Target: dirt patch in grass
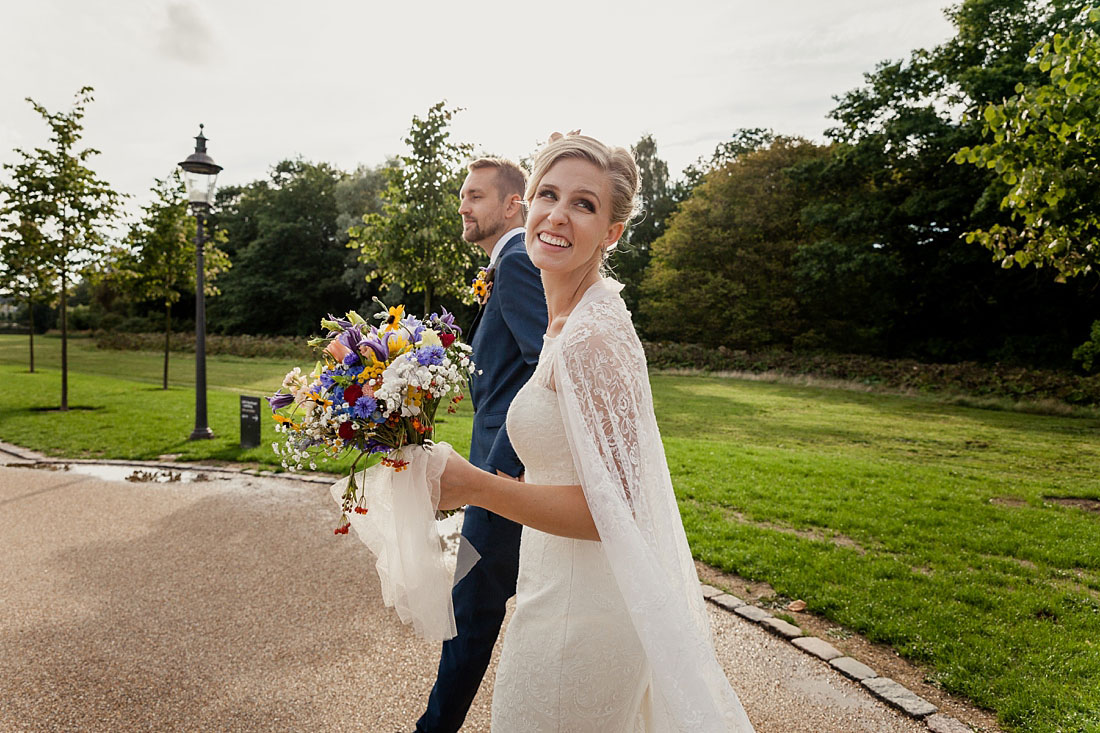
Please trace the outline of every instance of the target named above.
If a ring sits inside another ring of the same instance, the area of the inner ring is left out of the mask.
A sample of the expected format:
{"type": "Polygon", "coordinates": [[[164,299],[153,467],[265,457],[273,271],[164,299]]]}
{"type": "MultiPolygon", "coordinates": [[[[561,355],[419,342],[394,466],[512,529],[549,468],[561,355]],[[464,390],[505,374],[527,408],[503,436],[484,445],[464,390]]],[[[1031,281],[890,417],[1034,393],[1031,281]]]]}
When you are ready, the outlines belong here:
{"type": "Polygon", "coordinates": [[[1094,513],[1100,514],[1100,500],[1091,498],[1079,497],[1063,497],[1045,496],[1043,500],[1064,506],[1077,508],[1094,513]]]}
{"type": "Polygon", "coordinates": [[[793,611],[787,606],[794,600],[778,596],[768,583],[750,580],[718,570],[700,562],[695,563],[701,581],[731,593],[746,601],[765,608],[774,613],[781,613],[794,619],[794,623],[806,634],[823,639],[845,654],[871,667],[881,676],[895,680],[938,707],[941,712],[966,723],[977,733],[1003,733],[993,712],[978,708],[966,700],[949,694],[931,683],[928,671],[903,659],[895,652],[884,645],[873,643],[852,631],[807,611],[793,611]]]}
{"type": "Polygon", "coordinates": [[[761,522],[750,519],[740,512],[732,511],[726,511],[725,516],[742,524],[747,524],[796,536],[805,539],[817,541],[830,542],[837,546],[851,549],[860,555],[864,555],[867,551],[853,539],[840,533],[834,532],[828,532],[818,529],[798,529],[769,522],[761,522]]]}
{"type": "Polygon", "coordinates": [[[999,497],[993,497],[988,501],[992,504],[1003,506],[1016,507],[1028,506],[1027,501],[1022,498],[1013,496],[1001,496],[999,497]]]}

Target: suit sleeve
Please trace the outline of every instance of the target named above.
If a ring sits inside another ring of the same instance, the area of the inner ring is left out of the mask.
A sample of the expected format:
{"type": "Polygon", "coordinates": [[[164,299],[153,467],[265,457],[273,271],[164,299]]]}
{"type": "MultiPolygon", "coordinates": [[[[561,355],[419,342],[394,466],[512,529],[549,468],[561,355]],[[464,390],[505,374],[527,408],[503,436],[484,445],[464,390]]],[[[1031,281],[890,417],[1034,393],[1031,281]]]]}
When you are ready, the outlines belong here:
{"type": "MultiPolygon", "coordinates": [[[[519,349],[521,358],[531,367],[532,372],[539,358],[547,325],[547,308],[540,274],[523,249],[516,249],[503,254],[498,262],[495,277],[493,297],[500,297],[500,307],[506,326],[519,349]]],[[[487,460],[490,465],[507,474],[516,477],[523,473],[524,469],[509,440],[506,425],[501,425],[490,450],[487,460]]]]}
{"type": "Polygon", "coordinates": [[[547,309],[540,272],[531,262],[524,249],[517,248],[502,255],[498,264],[495,279],[500,286],[502,298],[501,309],[504,320],[517,345],[525,362],[533,367],[537,364],[543,345],[543,339],[547,326],[547,309]]]}

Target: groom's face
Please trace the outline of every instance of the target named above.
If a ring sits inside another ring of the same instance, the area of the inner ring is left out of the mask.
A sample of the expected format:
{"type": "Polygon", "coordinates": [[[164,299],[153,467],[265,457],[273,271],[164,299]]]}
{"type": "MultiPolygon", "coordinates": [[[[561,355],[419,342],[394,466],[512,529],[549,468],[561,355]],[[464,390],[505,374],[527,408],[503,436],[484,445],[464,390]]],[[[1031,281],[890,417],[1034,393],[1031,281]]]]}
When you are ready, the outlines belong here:
{"type": "Polygon", "coordinates": [[[503,200],[499,193],[497,182],[497,170],[493,168],[480,168],[469,172],[460,191],[460,206],[459,211],[463,224],[463,240],[472,243],[479,243],[498,238],[503,234],[507,201],[503,200]]]}

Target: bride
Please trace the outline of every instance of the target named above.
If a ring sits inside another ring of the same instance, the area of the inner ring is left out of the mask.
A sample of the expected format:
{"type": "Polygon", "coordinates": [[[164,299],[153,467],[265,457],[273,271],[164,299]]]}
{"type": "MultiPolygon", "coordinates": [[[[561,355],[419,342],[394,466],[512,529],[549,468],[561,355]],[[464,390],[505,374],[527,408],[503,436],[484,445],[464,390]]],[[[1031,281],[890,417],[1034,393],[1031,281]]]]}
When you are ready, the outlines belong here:
{"type": "Polygon", "coordinates": [[[600,274],[607,252],[617,243],[634,211],[639,176],[630,152],[583,135],[556,136],[537,156],[527,191],[526,247],[533,263],[541,270],[550,315],[537,371],[511,404],[506,429],[526,470],[525,483],[492,476],[452,453],[441,481],[441,509],[473,504],[523,523],[516,608],[506,632],[491,705],[493,731],[730,731],[748,733],[753,728],[716,659],[700,588],[678,511],[654,414],[644,355],[616,283],[600,274]]]}

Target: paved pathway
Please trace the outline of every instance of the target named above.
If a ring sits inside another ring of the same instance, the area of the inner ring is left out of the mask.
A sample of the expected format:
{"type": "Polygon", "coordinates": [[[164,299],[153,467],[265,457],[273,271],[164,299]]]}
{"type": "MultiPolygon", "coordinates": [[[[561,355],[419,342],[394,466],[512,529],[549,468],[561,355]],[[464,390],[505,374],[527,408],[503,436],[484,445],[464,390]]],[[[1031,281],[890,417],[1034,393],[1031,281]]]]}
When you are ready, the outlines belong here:
{"type": "MultiPolygon", "coordinates": [[[[382,606],[368,551],[352,536],[334,536],[335,508],[324,486],[283,479],[210,472],[207,482],[141,483],[99,479],[76,472],[0,466],[0,731],[409,731],[420,712],[434,675],[438,646],[419,639],[382,606]]],[[[721,660],[759,733],[882,733],[928,731],[928,727],[891,709],[825,664],[749,621],[709,605],[721,660]]],[[[487,732],[494,663],[463,730],[487,732]]]]}

